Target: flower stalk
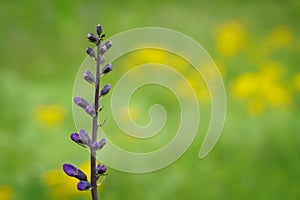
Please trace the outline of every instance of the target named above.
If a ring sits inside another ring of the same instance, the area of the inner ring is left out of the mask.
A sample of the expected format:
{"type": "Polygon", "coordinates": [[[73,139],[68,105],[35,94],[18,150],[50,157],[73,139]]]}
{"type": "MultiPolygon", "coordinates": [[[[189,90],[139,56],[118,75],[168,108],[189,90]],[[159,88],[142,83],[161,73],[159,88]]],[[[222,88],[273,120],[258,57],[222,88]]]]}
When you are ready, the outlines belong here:
{"type": "MultiPolygon", "coordinates": [[[[112,42],[108,41],[102,46],[102,41],[104,37],[104,34],[102,34],[102,27],[99,23],[96,28],[97,36],[91,33],[88,34],[87,38],[90,42],[96,44],[96,54],[93,49],[89,47],[86,49],[86,53],[93,59],[96,61],[95,77],[92,72],[87,70],[84,72],[83,77],[87,82],[94,85],[94,101],[92,105],[87,102],[87,101],[80,97],[74,97],[74,103],[78,106],[82,108],[88,114],[92,117],[92,129],[91,138],[85,130],[82,130],[78,133],[72,133],[70,137],[73,142],[90,150],[90,183],[87,179],[86,174],[79,169],[70,164],[63,164],[63,170],[67,175],[78,179],[77,189],[81,191],[90,189],[91,191],[92,200],[98,200],[97,182],[101,176],[105,175],[107,169],[105,165],[97,164],[96,155],[97,151],[103,148],[106,143],[105,138],[100,139],[102,140],[97,141],[98,129],[100,125],[101,128],[103,124],[99,124],[98,121],[99,113],[102,111],[103,107],[99,108],[99,102],[101,97],[109,93],[111,86],[110,84],[105,85],[100,92],[100,78],[104,75],[108,73],[112,70],[112,64],[107,64],[103,66],[101,72],[101,66],[104,62],[104,53],[112,46],[112,42]]],[[[99,183],[101,184],[104,179],[99,183]]]]}

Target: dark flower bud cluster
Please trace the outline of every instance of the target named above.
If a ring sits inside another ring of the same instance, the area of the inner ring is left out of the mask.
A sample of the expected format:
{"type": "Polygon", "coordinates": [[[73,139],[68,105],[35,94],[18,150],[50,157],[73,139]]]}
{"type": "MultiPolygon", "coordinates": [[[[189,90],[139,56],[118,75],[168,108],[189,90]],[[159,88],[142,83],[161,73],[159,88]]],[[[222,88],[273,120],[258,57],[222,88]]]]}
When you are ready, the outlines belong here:
{"type": "Polygon", "coordinates": [[[102,124],[98,122],[98,115],[102,110],[104,106],[100,106],[100,97],[107,95],[111,89],[111,84],[106,84],[100,91],[100,77],[105,75],[112,71],[112,64],[107,64],[103,66],[102,65],[105,61],[104,55],[112,46],[112,41],[107,41],[102,45],[101,43],[105,36],[103,33],[102,27],[99,23],[96,28],[96,35],[90,32],[87,36],[87,39],[92,43],[96,44],[96,51],[90,47],[86,48],[86,54],[96,61],[96,68],[94,73],[88,70],[84,71],[83,75],[83,79],[89,83],[95,86],[94,102],[91,104],[81,97],[74,97],[73,102],[78,106],[83,109],[86,113],[92,117],[92,131],[91,135],[82,129],[78,132],[71,133],[70,139],[77,144],[90,150],[90,165],[91,171],[90,182],[87,178],[86,174],[79,169],[70,164],[63,164],[63,170],[67,175],[75,178],[79,180],[77,185],[77,189],[81,191],[91,189],[92,199],[94,200],[98,200],[97,187],[97,182],[101,176],[106,175],[107,167],[104,165],[96,163],[96,155],[97,151],[102,149],[106,143],[106,139],[104,138],[97,140],[98,128],[103,126],[104,122],[102,124]]]}

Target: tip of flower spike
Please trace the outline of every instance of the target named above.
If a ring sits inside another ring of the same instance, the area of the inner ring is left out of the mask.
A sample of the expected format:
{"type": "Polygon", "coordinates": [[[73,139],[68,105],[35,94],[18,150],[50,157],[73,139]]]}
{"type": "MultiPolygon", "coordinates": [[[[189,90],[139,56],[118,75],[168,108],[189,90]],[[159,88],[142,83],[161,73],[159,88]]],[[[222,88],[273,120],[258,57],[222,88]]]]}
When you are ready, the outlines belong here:
{"type": "Polygon", "coordinates": [[[77,188],[77,189],[81,191],[90,189],[91,188],[91,184],[87,181],[80,181],[79,183],[78,181],[77,188]]]}
{"type": "Polygon", "coordinates": [[[72,165],[70,164],[64,164],[63,166],[63,170],[68,176],[72,176],[72,177],[76,176],[77,172],[78,169],[72,165]]]}
{"type": "Polygon", "coordinates": [[[98,24],[96,30],[98,36],[101,36],[102,32],[102,28],[101,24],[98,24]]]}

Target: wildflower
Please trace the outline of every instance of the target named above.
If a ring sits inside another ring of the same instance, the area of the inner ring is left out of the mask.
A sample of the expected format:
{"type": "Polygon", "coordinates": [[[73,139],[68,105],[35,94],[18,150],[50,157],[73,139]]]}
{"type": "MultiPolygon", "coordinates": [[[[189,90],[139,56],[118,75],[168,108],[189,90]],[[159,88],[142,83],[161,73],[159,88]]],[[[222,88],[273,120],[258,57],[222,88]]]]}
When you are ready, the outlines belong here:
{"type": "Polygon", "coordinates": [[[78,181],[77,188],[77,189],[81,191],[86,190],[91,188],[91,184],[87,181],[80,181],[79,183],[78,181]]]}
{"type": "Polygon", "coordinates": [[[110,84],[106,84],[102,89],[101,92],[101,96],[103,96],[109,93],[110,89],[111,89],[111,85],[110,84]]]}
{"type": "Polygon", "coordinates": [[[86,174],[85,174],[79,169],[78,169],[72,165],[70,164],[64,164],[63,167],[63,171],[69,176],[74,177],[81,181],[87,181],[87,177],[86,174]]]}
{"type": "Polygon", "coordinates": [[[98,37],[91,33],[90,32],[87,36],[87,38],[90,42],[95,43],[98,41],[98,37]]]}
{"type": "Polygon", "coordinates": [[[88,70],[85,70],[84,75],[83,73],[83,78],[87,81],[92,84],[93,83],[95,83],[95,78],[93,74],[91,74],[93,73],[88,70]]]}
{"type": "Polygon", "coordinates": [[[88,47],[87,49],[86,47],[86,53],[91,57],[95,59],[96,57],[94,50],[92,48],[88,47]]]}
{"type": "Polygon", "coordinates": [[[102,149],[106,143],[106,141],[104,137],[102,140],[94,142],[93,145],[92,145],[95,150],[102,149]]]}
{"type": "Polygon", "coordinates": [[[102,69],[102,74],[106,74],[110,72],[111,70],[112,72],[112,64],[106,64],[102,69]]]}

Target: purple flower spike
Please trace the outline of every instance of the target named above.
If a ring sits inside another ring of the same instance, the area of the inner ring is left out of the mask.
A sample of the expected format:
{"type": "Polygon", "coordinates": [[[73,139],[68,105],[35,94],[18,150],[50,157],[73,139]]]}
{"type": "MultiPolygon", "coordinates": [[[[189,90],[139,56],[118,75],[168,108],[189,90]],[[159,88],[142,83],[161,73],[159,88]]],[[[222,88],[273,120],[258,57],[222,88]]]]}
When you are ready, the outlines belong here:
{"type": "Polygon", "coordinates": [[[74,103],[80,107],[84,109],[89,105],[88,102],[83,99],[84,98],[79,97],[75,97],[74,99],[74,103]]]}
{"type": "Polygon", "coordinates": [[[102,69],[102,74],[106,74],[111,71],[112,71],[112,64],[106,64],[102,69]]]}
{"type": "Polygon", "coordinates": [[[98,42],[98,37],[91,33],[90,32],[87,36],[87,38],[90,42],[94,43],[98,42]]]}
{"type": "Polygon", "coordinates": [[[80,181],[79,183],[78,181],[77,188],[77,189],[81,191],[86,190],[91,188],[91,184],[87,181],[80,181]]]}
{"type": "Polygon", "coordinates": [[[103,96],[107,94],[107,92],[108,94],[111,88],[111,85],[110,84],[106,84],[102,89],[101,92],[101,96],[103,96]]]}
{"type": "Polygon", "coordinates": [[[102,33],[102,26],[99,24],[98,23],[96,30],[96,31],[99,37],[102,33]]]}
{"type": "Polygon", "coordinates": [[[74,177],[75,177],[75,176],[77,173],[78,169],[72,165],[70,164],[64,164],[63,167],[64,172],[69,176],[74,177]]]}

